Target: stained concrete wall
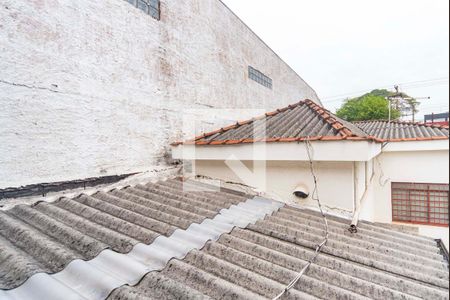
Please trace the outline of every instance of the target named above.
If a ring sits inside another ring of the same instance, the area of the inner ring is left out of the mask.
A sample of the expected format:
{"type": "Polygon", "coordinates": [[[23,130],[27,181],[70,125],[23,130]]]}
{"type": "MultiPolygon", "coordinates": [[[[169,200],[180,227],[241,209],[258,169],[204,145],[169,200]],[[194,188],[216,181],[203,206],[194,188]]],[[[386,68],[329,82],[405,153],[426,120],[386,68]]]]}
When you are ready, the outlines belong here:
{"type": "MultiPolygon", "coordinates": [[[[268,161],[261,165],[257,162],[247,161],[243,161],[242,170],[236,167],[230,168],[225,161],[219,161],[197,160],[194,168],[195,174],[248,185],[255,187],[273,198],[286,203],[301,205],[305,207],[317,208],[317,202],[309,198],[304,200],[300,199],[293,195],[294,189],[300,184],[307,186],[311,194],[314,187],[314,183],[310,170],[309,163],[297,161],[268,161]]],[[[318,179],[319,197],[323,205],[329,210],[347,215],[351,215],[354,208],[354,193],[355,189],[354,180],[354,162],[316,162],[314,168],[318,179]]]]}
{"type": "Polygon", "coordinates": [[[315,92],[285,63],[230,11],[219,0],[164,0],[161,4],[161,21],[156,21],[122,0],[89,1],[43,0],[3,0],[0,5],[0,187],[16,186],[41,182],[49,182],[143,171],[164,163],[164,159],[169,143],[181,137],[182,115],[184,108],[256,108],[273,109],[306,98],[318,101],[315,92]],[[264,73],[274,80],[272,90],[248,79],[249,64],[264,73]]]}

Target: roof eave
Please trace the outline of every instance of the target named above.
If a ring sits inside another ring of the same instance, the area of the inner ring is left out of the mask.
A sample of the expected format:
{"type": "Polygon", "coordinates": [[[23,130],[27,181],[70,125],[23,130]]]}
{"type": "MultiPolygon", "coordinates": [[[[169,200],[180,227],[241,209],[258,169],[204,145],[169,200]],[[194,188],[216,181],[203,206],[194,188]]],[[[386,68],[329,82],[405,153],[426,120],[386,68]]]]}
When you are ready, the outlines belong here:
{"type": "Polygon", "coordinates": [[[388,142],[383,148],[382,152],[403,152],[426,151],[449,151],[449,138],[435,138],[433,139],[426,139],[428,140],[420,139],[410,139],[396,140],[388,142]]]}
{"type": "MultiPolygon", "coordinates": [[[[301,141],[278,141],[274,142],[261,143],[224,143],[220,145],[189,145],[185,144],[173,148],[172,154],[174,159],[193,160],[216,160],[224,161],[228,160],[255,161],[308,161],[308,155],[306,151],[305,143],[301,141]]],[[[323,140],[310,140],[314,148],[314,160],[319,161],[369,161],[374,157],[381,153],[381,148],[382,144],[370,140],[354,139],[328,139],[323,140]]]]}

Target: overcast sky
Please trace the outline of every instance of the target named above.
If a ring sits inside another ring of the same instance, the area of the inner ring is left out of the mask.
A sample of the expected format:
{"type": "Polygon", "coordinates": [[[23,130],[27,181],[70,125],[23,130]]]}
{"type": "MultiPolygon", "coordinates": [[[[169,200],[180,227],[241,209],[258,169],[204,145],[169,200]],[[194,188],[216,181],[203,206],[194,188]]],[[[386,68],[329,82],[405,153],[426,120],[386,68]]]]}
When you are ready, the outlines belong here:
{"type": "Polygon", "coordinates": [[[423,118],[424,113],[448,111],[449,101],[449,0],[380,0],[376,1],[362,0],[276,0],[223,0],[231,9],[314,88],[326,107],[333,111],[340,106],[343,98],[356,96],[376,88],[392,88],[399,83],[403,91],[414,97],[432,96],[431,100],[423,100],[419,118],[423,118]]]}

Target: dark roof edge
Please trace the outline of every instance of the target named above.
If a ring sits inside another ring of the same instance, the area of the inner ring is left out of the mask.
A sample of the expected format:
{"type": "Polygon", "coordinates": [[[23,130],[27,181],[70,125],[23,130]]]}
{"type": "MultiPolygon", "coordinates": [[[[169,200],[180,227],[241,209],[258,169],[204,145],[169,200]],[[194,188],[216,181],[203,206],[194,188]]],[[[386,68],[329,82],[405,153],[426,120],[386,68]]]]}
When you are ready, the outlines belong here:
{"type": "Polygon", "coordinates": [[[128,177],[138,174],[139,173],[129,173],[131,174],[116,175],[82,179],[78,180],[64,181],[59,182],[45,183],[33,184],[20,187],[0,189],[0,200],[2,199],[19,198],[33,196],[44,196],[48,193],[53,192],[57,192],[74,189],[81,188],[93,187],[104,184],[109,184],[118,182],[128,177]]]}
{"type": "MultiPolygon", "coordinates": [[[[440,249],[441,253],[448,264],[449,262],[449,254],[448,250],[445,245],[442,239],[436,239],[437,244],[439,249],[440,249]]],[[[450,264],[448,267],[449,267],[450,270],[450,264]]]]}

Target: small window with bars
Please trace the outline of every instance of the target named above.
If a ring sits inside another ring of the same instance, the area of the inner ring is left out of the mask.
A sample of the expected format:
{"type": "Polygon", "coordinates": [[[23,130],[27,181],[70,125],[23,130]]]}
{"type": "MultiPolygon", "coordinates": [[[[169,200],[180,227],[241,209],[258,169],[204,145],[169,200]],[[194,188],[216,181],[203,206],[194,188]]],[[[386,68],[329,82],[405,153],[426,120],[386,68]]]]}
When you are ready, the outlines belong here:
{"type": "Polygon", "coordinates": [[[270,89],[274,88],[273,87],[273,83],[272,79],[265,75],[261,72],[250,66],[248,68],[249,78],[270,89]]]}
{"type": "Polygon", "coordinates": [[[155,19],[160,20],[160,1],[158,0],[124,0],[131,4],[137,8],[141,10],[155,19]]]}
{"type": "Polygon", "coordinates": [[[392,207],[393,221],[420,224],[424,224],[444,226],[449,226],[449,184],[435,184],[413,183],[392,183],[392,207]]]}

